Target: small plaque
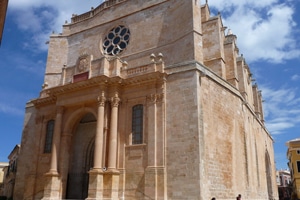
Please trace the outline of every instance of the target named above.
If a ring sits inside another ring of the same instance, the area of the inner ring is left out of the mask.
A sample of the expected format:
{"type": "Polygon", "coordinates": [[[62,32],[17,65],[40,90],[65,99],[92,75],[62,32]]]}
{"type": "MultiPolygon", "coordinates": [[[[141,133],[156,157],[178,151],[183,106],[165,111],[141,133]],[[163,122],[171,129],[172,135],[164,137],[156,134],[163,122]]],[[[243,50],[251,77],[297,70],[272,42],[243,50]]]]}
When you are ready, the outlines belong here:
{"type": "Polygon", "coordinates": [[[87,80],[89,76],[89,72],[85,72],[83,73],[77,74],[73,76],[73,83],[81,81],[87,80]]]}

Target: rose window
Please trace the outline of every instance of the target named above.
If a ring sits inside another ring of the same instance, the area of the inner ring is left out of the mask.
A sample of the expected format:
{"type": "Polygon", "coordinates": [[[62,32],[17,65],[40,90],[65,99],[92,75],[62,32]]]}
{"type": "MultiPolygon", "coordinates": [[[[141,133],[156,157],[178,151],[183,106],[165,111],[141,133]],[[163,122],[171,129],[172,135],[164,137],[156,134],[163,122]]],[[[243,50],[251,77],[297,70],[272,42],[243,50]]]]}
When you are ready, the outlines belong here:
{"type": "Polygon", "coordinates": [[[120,25],[116,27],[110,30],[110,31],[105,38],[103,42],[103,46],[104,54],[112,56],[118,55],[120,53],[126,48],[129,43],[130,33],[129,29],[121,25],[120,25]]]}

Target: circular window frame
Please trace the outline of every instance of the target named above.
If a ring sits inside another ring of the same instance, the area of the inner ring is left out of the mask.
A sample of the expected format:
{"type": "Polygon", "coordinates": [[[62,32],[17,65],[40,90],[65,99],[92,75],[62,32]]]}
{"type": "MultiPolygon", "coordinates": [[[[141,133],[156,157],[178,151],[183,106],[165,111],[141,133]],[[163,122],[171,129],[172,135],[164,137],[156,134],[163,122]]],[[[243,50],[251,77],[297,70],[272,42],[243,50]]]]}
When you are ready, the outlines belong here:
{"type": "Polygon", "coordinates": [[[102,51],[105,56],[109,56],[114,57],[119,55],[126,49],[129,44],[130,40],[130,32],[129,28],[123,25],[119,25],[109,30],[102,41],[101,47],[102,51]]]}

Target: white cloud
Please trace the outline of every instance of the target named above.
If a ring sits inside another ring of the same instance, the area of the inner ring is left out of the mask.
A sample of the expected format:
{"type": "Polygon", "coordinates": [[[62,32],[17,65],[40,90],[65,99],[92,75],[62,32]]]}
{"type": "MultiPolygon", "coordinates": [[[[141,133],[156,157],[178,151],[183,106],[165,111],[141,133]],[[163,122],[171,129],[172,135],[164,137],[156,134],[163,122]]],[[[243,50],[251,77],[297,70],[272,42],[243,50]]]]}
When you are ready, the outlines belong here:
{"type": "Polygon", "coordinates": [[[292,81],[296,81],[300,80],[300,75],[296,74],[292,76],[291,79],[292,81]]]}
{"type": "Polygon", "coordinates": [[[277,134],[281,134],[289,128],[294,127],[300,123],[300,104],[299,106],[300,99],[296,96],[299,92],[297,88],[286,88],[274,89],[267,87],[262,88],[263,93],[263,97],[265,100],[264,107],[264,111],[265,117],[267,122],[266,125],[269,130],[273,135],[277,134]]]}
{"type": "MultiPolygon", "coordinates": [[[[282,3],[277,0],[261,0],[257,1],[249,0],[209,0],[209,4],[211,8],[215,8],[221,12],[224,23],[224,25],[229,27],[238,38],[238,45],[241,54],[244,54],[248,63],[260,60],[276,63],[280,63],[300,56],[300,49],[295,45],[300,44],[293,35],[292,32],[295,27],[295,23],[293,17],[295,11],[289,1],[282,3]]],[[[53,0],[49,1],[33,0],[9,0],[9,9],[17,10],[16,15],[16,22],[19,28],[32,34],[31,40],[39,50],[46,50],[47,46],[44,44],[48,39],[52,31],[61,32],[65,20],[70,21],[72,14],[80,14],[90,10],[91,7],[96,7],[101,4],[104,0],[91,0],[87,1],[75,0],[53,0]]],[[[23,46],[26,47],[26,42],[23,46]]]]}
{"type": "Polygon", "coordinates": [[[28,96],[20,91],[17,91],[19,92],[9,90],[4,88],[0,88],[0,114],[3,115],[20,116],[24,116],[24,98],[26,98],[28,96]]]}
{"type": "Polygon", "coordinates": [[[278,2],[278,0],[261,0],[257,1],[249,0],[225,0],[227,1],[221,0],[209,0],[208,2],[209,6],[212,6],[216,8],[221,11],[224,10],[226,11],[231,10],[232,7],[237,7],[239,8],[244,7],[263,8],[267,6],[271,5],[278,2]]]}
{"type": "MultiPolygon", "coordinates": [[[[43,77],[45,68],[41,67],[41,66],[45,66],[45,61],[40,58],[39,60],[35,60],[35,58],[33,54],[30,54],[30,56],[23,54],[21,54],[17,51],[4,51],[3,54],[4,59],[1,59],[0,62],[0,66],[4,67],[7,66],[11,66],[15,67],[17,71],[21,70],[23,72],[29,72],[34,75],[39,77],[43,77]]],[[[30,45],[31,44],[28,44],[29,48],[31,48],[30,45]]]]}
{"type": "Polygon", "coordinates": [[[210,6],[220,11],[224,22],[223,24],[231,29],[232,31],[238,38],[237,42],[241,53],[245,55],[247,62],[262,61],[267,61],[273,63],[281,63],[287,60],[299,57],[300,53],[299,47],[295,45],[299,43],[293,34],[296,24],[293,18],[295,12],[292,5],[287,4],[290,2],[281,3],[277,0],[263,0],[259,1],[247,0],[231,0],[227,1],[219,0],[212,0],[208,2],[210,6]]]}
{"type": "MultiPolygon", "coordinates": [[[[48,40],[51,33],[53,31],[57,33],[62,31],[62,26],[66,20],[70,21],[72,14],[81,14],[88,11],[93,7],[100,5],[103,0],[91,0],[87,1],[75,0],[53,0],[49,1],[37,0],[9,0],[9,9],[11,9],[14,16],[13,17],[19,29],[28,33],[31,35],[30,42],[30,49],[47,50],[47,45],[44,44],[48,40]]],[[[26,48],[28,47],[26,42],[22,45],[26,48]]]]}
{"type": "Polygon", "coordinates": [[[0,113],[5,114],[13,115],[22,116],[24,115],[24,109],[20,109],[15,107],[15,106],[7,104],[0,102],[0,113]]]}

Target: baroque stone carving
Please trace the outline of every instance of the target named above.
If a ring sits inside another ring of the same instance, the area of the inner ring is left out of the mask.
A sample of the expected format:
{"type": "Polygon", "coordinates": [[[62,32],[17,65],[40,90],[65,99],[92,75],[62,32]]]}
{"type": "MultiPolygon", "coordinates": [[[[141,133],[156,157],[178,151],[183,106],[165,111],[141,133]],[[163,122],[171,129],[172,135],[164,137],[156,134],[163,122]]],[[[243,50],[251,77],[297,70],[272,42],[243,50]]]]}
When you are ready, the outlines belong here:
{"type": "Polygon", "coordinates": [[[120,103],[121,99],[119,98],[117,93],[116,92],[114,97],[111,97],[110,102],[111,102],[111,106],[114,107],[118,107],[119,103],[120,103]]]}
{"type": "Polygon", "coordinates": [[[147,101],[152,102],[150,103],[154,103],[163,102],[164,94],[165,93],[160,93],[162,94],[151,94],[148,96],[147,97],[147,101]]]}
{"type": "Polygon", "coordinates": [[[85,58],[84,58],[79,61],[78,70],[79,72],[83,72],[87,70],[88,66],[88,60],[85,58]]]}
{"type": "Polygon", "coordinates": [[[86,54],[82,55],[78,58],[76,69],[76,73],[82,73],[88,71],[90,66],[90,56],[86,54]]]}
{"type": "Polygon", "coordinates": [[[103,91],[99,97],[98,95],[98,106],[104,107],[106,100],[104,92],[103,91]]]}

